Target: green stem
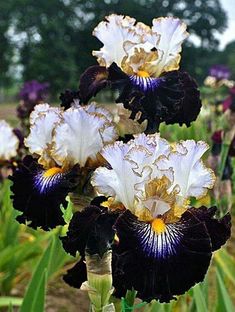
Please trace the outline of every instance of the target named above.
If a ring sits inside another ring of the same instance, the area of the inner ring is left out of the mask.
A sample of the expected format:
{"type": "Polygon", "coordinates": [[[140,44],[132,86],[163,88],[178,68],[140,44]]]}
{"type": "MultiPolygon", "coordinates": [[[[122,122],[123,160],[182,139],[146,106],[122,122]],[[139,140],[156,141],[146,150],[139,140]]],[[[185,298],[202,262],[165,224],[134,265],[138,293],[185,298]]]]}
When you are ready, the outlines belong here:
{"type": "Polygon", "coordinates": [[[129,308],[128,312],[129,311],[133,311],[134,302],[136,297],[137,291],[133,290],[127,290],[126,296],[125,297],[125,301],[127,305],[129,308]]]}
{"type": "Polygon", "coordinates": [[[224,171],[225,165],[229,150],[230,146],[231,145],[227,143],[223,143],[222,146],[221,155],[220,164],[218,170],[220,180],[222,180],[223,173],[224,171]]]}
{"type": "Polygon", "coordinates": [[[127,292],[125,298],[122,298],[121,305],[122,305],[121,312],[130,312],[140,308],[146,305],[146,302],[142,302],[136,305],[134,304],[137,292],[133,289],[131,290],[127,290],[127,292]]]}

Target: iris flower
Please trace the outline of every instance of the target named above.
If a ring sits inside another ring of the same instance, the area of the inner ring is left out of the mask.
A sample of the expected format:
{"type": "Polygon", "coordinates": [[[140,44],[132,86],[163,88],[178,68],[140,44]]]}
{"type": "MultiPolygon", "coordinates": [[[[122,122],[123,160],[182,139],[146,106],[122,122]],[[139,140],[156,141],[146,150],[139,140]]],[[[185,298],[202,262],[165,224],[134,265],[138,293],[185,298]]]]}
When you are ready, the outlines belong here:
{"type": "Polygon", "coordinates": [[[33,109],[36,104],[43,103],[48,97],[48,95],[49,83],[45,82],[46,83],[41,83],[36,80],[31,80],[33,81],[26,81],[19,92],[20,104],[17,108],[17,114],[20,119],[28,118],[33,109]]]}
{"type": "Polygon", "coordinates": [[[65,198],[69,192],[75,188],[78,183],[78,178],[85,167],[94,168],[99,165],[99,153],[105,144],[113,142],[117,137],[115,128],[112,122],[110,114],[105,110],[94,105],[82,106],[73,107],[65,111],[60,108],[51,107],[47,104],[41,104],[36,106],[30,117],[30,131],[29,135],[25,140],[25,144],[35,159],[31,156],[26,158],[16,171],[11,178],[13,182],[12,190],[13,194],[13,207],[23,213],[16,219],[22,223],[29,221],[31,227],[42,227],[44,231],[64,223],[62,216],[61,205],[65,208],[67,205],[65,198]]]}
{"type": "MultiPolygon", "coordinates": [[[[203,280],[208,268],[213,251],[219,249],[226,241],[230,235],[230,214],[225,215],[221,220],[215,219],[216,207],[208,208],[204,207],[196,208],[190,206],[190,200],[193,196],[198,199],[206,195],[207,191],[213,187],[215,179],[213,171],[205,167],[201,158],[208,148],[206,142],[188,140],[172,145],[157,134],[148,136],[141,134],[127,144],[117,142],[104,148],[102,154],[110,166],[96,169],[91,182],[99,194],[107,196],[108,200],[102,204],[112,211],[123,211],[114,225],[118,239],[118,243],[115,247],[115,255],[116,259],[114,271],[115,281],[120,283],[125,290],[133,288],[138,291],[138,297],[147,301],[158,299],[162,302],[168,302],[173,296],[182,294],[195,284],[203,280]]],[[[120,289],[116,286],[118,294],[120,289]]]]}
{"type": "Polygon", "coordinates": [[[227,66],[219,64],[216,64],[211,67],[209,71],[209,76],[214,77],[216,80],[229,79],[231,75],[231,71],[230,70],[227,66]]]}
{"type": "Polygon", "coordinates": [[[179,69],[181,46],[183,42],[187,37],[186,25],[177,18],[169,17],[161,18],[157,18],[152,21],[152,28],[146,25],[138,22],[133,18],[126,16],[111,14],[94,29],[93,35],[103,43],[103,47],[98,51],[93,51],[93,55],[96,57],[99,64],[88,68],[81,77],[80,82],[80,98],[85,103],[93,96],[103,88],[108,85],[119,90],[120,94],[116,101],[124,104],[124,107],[128,109],[132,112],[131,117],[134,119],[137,113],[141,113],[139,120],[140,124],[143,120],[148,120],[148,126],[146,132],[153,133],[158,129],[160,123],[164,121],[168,124],[179,123],[181,126],[184,122],[188,127],[191,121],[195,120],[201,108],[201,102],[199,98],[199,93],[196,82],[185,72],[180,72],[179,69]]]}
{"type": "Polygon", "coordinates": [[[83,211],[75,213],[71,221],[66,237],[62,238],[64,249],[73,256],[79,251],[81,257],[80,261],[68,271],[64,278],[69,285],[79,288],[86,279],[86,267],[84,261],[85,252],[95,252],[101,256],[111,247],[114,255],[112,261],[114,294],[118,297],[124,296],[127,290],[136,289],[138,297],[148,302],[155,298],[162,302],[168,302],[176,296],[182,294],[195,284],[203,280],[209,266],[213,251],[219,249],[226,241],[230,235],[231,222],[229,213],[220,219],[215,219],[216,207],[207,208],[203,206],[196,209],[189,204],[192,196],[198,199],[205,196],[208,190],[213,187],[215,179],[213,171],[205,167],[201,158],[208,148],[206,142],[189,140],[172,145],[157,134],[148,136],[141,134],[125,144],[121,142],[116,142],[103,148],[102,155],[107,161],[108,165],[96,169],[92,178],[92,183],[99,196],[92,201],[90,206],[86,207],[83,211]]]}
{"type": "Polygon", "coordinates": [[[220,87],[224,85],[230,87],[231,89],[234,85],[234,83],[231,79],[230,81],[229,79],[231,75],[231,70],[226,66],[221,64],[217,64],[212,66],[211,67],[209,70],[209,75],[205,80],[205,85],[215,88],[220,87]]]}
{"type": "Polygon", "coordinates": [[[19,140],[13,129],[11,127],[5,120],[0,120],[0,164],[10,160],[17,155],[17,150],[19,146],[19,140]]]}

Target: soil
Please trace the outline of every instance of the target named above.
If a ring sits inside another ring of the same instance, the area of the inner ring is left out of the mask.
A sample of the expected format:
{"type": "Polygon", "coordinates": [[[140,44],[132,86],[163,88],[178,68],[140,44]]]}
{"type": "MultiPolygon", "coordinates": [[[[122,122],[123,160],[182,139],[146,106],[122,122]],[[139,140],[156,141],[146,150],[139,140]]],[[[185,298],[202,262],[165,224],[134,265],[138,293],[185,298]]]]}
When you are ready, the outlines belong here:
{"type": "Polygon", "coordinates": [[[60,277],[50,283],[48,287],[48,291],[46,301],[46,305],[45,312],[89,312],[89,300],[86,292],[73,288],[69,286],[64,283],[61,277],[60,277]]]}

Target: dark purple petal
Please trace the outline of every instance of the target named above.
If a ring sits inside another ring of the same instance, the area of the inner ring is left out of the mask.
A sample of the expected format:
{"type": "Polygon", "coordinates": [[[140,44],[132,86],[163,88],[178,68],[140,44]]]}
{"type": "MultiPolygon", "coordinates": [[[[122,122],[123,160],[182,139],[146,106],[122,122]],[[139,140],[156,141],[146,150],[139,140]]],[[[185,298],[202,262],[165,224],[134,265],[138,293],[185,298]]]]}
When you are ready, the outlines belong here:
{"type": "MultiPolygon", "coordinates": [[[[91,254],[99,254],[101,257],[107,250],[111,249],[115,233],[112,227],[117,217],[117,214],[109,213],[106,208],[99,206],[90,205],[81,211],[75,213],[69,225],[69,228],[66,236],[61,238],[65,251],[75,256],[78,251],[82,257],[85,255],[85,251],[91,254]]],[[[99,198],[94,202],[99,203],[99,198]]]]}
{"type": "Polygon", "coordinates": [[[223,245],[224,245],[231,235],[231,216],[228,212],[223,218],[219,219],[216,219],[215,216],[217,208],[213,207],[209,208],[203,206],[199,208],[191,208],[190,211],[193,215],[201,221],[205,223],[208,232],[211,240],[212,246],[212,251],[218,250],[223,245]]]}
{"type": "Polygon", "coordinates": [[[79,92],[80,98],[82,103],[85,104],[89,101],[89,99],[97,94],[101,89],[105,88],[107,84],[108,72],[106,68],[103,66],[95,65],[90,67],[81,75],[80,80],[79,92]]]}
{"type": "Polygon", "coordinates": [[[138,122],[143,122],[146,118],[148,121],[147,133],[153,133],[157,131],[161,122],[165,122],[169,124],[179,123],[181,126],[184,122],[188,126],[196,119],[200,111],[201,106],[200,95],[196,82],[185,72],[173,71],[165,73],[160,78],[146,78],[135,76],[129,76],[122,72],[120,68],[114,63],[109,68],[109,77],[112,87],[119,90],[120,94],[116,101],[123,103],[125,108],[129,109],[132,113],[130,118],[135,118],[138,112],[141,112],[141,116],[138,122]]]}
{"type": "Polygon", "coordinates": [[[85,250],[88,238],[89,235],[95,223],[95,222],[102,212],[101,208],[92,205],[87,207],[81,211],[75,212],[69,225],[68,231],[66,236],[61,238],[65,251],[73,256],[75,256],[78,251],[82,257],[85,255],[85,250]]]}
{"type": "Polygon", "coordinates": [[[61,93],[59,98],[61,101],[61,106],[64,107],[65,110],[71,107],[71,106],[74,101],[75,100],[79,100],[79,92],[77,91],[75,91],[67,89],[64,93],[61,93]]]}
{"type": "Polygon", "coordinates": [[[86,265],[82,257],[79,262],[78,262],[70,269],[67,272],[63,277],[63,279],[66,283],[72,287],[79,288],[81,287],[82,283],[86,281],[87,279],[87,274],[86,265]]]}
{"type": "Polygon", "coordinates": [[[65,224],[60,205],[66,208],[68,203],[65,199],[69,192],[73,190],[77,183],[77,173],[75,169],[69,172],[56,174],[50,177],[44,177],[45,170],[34,161],[32,157],[28,156],[23,161],[23,162],[14,172],[10,179],[14,182],[11,187],[13,203],[13,207],[17,210],[23,213],[16,217],[18,222],[23,223],[29,222],[28,226],[35,228],[40,227],[45,230],[48,230],[57,226],[65,224]]]}
{"type": "Polygon", "coordinates": [[[220,248],[225,243],[229,236],[230,232],[230,224],[228,215],[220,220],[214,219],[215,210],[213,208],[206,211],[203,207],[197,209],[193,208],[186,211],[178,222],[166,225],[166,229],[163,233],[159,234],[153,231],[150,224],[140,221],[128,211],[119,217],[115,225],[119,239],[119,243],[114,250],[116,264],[113,272],[114,280],[114,286],[116,289],[116,295],[123,295],[124,290],[135,288],[138,292],[137,296],[146,301],[157,299],[161,302],[169,302],[176,295],[182,294],[197,283],[203,281],[209,265],[213,250],[220,248]],[[218,227],[218,234],[214,231],[218,227]]]}
{"type": "Polygon", "coordinates": [[[183,96],[180,104],[178,109],[175,114],[169,115],[169,118],[166,118],[166,124],[171,124],[178,123],[181,125],[186,124],[188,127],[192,121],[195,121],[200,112],[201,107],[200,92],[199,90],[196,82],[188,73],[184,72],[179,72],[179,79],[181,83],[181,87],[184,93],[184,96],[183,96]]]}

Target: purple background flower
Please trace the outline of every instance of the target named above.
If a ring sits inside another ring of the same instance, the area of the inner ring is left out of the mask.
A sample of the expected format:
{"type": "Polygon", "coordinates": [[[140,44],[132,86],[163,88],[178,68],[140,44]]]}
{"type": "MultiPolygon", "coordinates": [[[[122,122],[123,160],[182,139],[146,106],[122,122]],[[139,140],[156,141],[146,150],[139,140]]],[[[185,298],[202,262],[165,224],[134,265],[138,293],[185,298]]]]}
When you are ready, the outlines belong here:
{"type": "Polygon", "coordinates": [[[49,84],[48,82],[42,83],[41,83],[36,80],[31,80],[33,81],[26,81],[20,91],[19,94],[20,99],[24,100],[25,101],[36,102],[45,100],[48,96],[48,92],[49,84]]]}
{"type": "Polygon", "coordinates": [[[213,65],[210,69],[209,71],[209,75],[217,79],[217,80],[228,79],[229,79],[231,75],[231,71],[230,70],[227,66],[218,64],[217,65],[213,65]]]}

